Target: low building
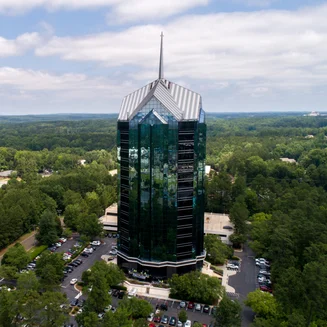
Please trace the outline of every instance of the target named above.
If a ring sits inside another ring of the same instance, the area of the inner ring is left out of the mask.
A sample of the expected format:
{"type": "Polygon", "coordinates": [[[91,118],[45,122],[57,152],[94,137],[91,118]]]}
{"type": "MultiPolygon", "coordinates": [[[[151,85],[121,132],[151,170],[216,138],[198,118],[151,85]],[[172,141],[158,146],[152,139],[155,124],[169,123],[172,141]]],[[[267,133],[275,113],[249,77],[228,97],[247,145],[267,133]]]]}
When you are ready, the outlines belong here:
{"type": "MultiPolygon", "coordinates": [[[[211,213],[205,212],[204,217],[204,234],[213,234],[221,237],[222,242],[228,245],[233,244],[229,240],[229,236],[234,233],[234,228],[232,223],[230,221],[228,214],[218,213],[211,213]]],[[[117,202],[106,209],[105,215],[100,218],[101,223],[103,224],[105,230],[109,232],[117,232],[117,226],[118,214],[117,216],[118,209],[117,202]]]]}
{"type": "Polygon", "coordinates": [[[105,210],[105,215],[99,218],[104,227],[104,230],[113,232],[117,232],[118,228],[118,223],[117,225],[118,218],[117,211],[118,213],[118,208],[117,203],[115,203],[113,204],[105,210]]]}
{"type": "Polygon", "coordinates": [[[12,170],[8,170],[0,172],[0,178],[6,178],[10,177],[12,173],[16,173],[16,171],[12,170]]]}
{"type": "Polygon", "coordinates": [[[281,158],[279,159],[283,162],[291,163],[295,163],[296,165],[297,161],[295,159],[287,158],[281,158]]]}

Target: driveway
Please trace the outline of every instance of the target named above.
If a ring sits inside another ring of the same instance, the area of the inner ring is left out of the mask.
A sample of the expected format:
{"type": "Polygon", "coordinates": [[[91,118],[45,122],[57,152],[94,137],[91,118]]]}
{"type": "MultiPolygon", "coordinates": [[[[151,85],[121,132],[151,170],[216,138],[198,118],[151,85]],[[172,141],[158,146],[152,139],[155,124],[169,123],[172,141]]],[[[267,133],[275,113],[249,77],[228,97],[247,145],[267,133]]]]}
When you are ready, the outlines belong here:
{"type": "Polygon", "coordinates": [[[241,271],[234,275],[229,277],[229,281],[228,284],[234,288],[236,293],[238,293],[240,302],[243,306],[242,315],[242,327],[248,327],[252,323],[254,318],[254,314],[251,308],[244,306],[243,302],[246,298],[248,293],[254,291],[256,288],[256,276],[255,255],[253,251],[246,244],[244,247],[243,252],[238,252],[234,253],[242,259],[241,267],[241,271]]]}

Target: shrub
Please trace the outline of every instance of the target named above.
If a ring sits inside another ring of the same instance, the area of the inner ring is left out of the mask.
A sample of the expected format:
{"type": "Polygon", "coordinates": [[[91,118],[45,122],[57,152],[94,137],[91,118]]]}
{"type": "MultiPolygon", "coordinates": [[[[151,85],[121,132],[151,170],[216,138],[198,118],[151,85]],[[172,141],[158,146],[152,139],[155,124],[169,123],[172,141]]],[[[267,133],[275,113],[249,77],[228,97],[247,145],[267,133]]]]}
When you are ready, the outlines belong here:
{"type": "Polygon", "coordinates": [[[28,250],[31,260],[33,260],[44,251],[48,248],[47,247],[46,245],[43,245],[33,248],[29,251],[28,250]]]}

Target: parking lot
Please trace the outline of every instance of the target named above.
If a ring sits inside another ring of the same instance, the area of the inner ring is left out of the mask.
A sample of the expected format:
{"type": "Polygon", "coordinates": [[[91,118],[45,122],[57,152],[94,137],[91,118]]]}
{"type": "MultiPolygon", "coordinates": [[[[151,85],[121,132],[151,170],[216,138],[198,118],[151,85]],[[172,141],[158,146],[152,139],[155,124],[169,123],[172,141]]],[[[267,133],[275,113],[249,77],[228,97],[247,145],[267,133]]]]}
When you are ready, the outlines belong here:
{"type": "MultiPolygon", "coordinates": [[[[78,256],[84,262],[75,268],[64,280],[61,286],[63,291],[67,296],[69,302],[75,298],[78,294],[73,285],[70,284],[71,279],[75,278],[80,281],[83,272],[91,267],[96,261],[101,260],[101,256],[109,253],[113,245],[116,245],[116,239],[107,237],[103,239],[104,243],[99,246],[96,246],[96,250],[88,257],[78,256]]],[[[170,317],[174,317],[178,318],[178,315],[181,309],[179,305],[180,301],[168,300],[170,301],[150,297],[138,296],[138,297],[147,301],[153,306],[153,313],[157,305],[166,304],[168,309],[167,311],[162,311],[162,313],[170,317]]],[[[203,313],[203,305],[200,311],[196,311],[194,307],[192,310],[186,308],[188,319],[192,321],[192,325],[196,321],[209,325],[213,320],[211,308],[209,313],[203,313]]],[[[63,245],[54,252],[63,253],[72,249],[77,242],[78,237],[75,237],[62,244],[63,245]]],[[[120,300],[116,297],[112,297],[112,305],[116,307],[118,306],[120,300]]],[[[70,317],[70,323],[76,324],[74,317],[70,317]]],[[[79,299],[86,299],[83,295],[79,299]]]]}
{"type": "MultiPolygon", "coordinates": [[[[104,243],[99,246],[95,246],[96,250],[91,254],[87,257],[79,256],[79,258],[84,262],[78,266],[70,273],[67,276],[64,280],[61,285],[62,292],[66,293],[69,303],[78,295],[78,291],[75,290],[74,285],[71,285],[70,282],[74,277],[79,281],[81,280],[82,274],[84,271],[92,267],[95,262],[101,260],[101,255],[108,254],[112,246],[116,244],[116,238],[109,238],[107,237],[103,239],[104,243]]],[[[72,249],[75,244],[77,243],[78,237],[73,237],[73,239],[68,240],[59,247],[55,252],[59,253],[63,253],[72,249]]],[[[70,322],[77,326],[74,317],[71,317],[70,322]]],[[[80,299],[84,299],[83,295],[80,299]]]]}
{"type": "MultiPolygon", "coordinates": [[[[162,304],[166,304],[168,309],[167,311],[161,311],[162,314],[170,317],[174,317],[178,318],[178,315],[181,309],[179,305],[180,301],[179,300],[173,301],[175,300],[166,300],[155,298],[148,297],[144,296],[138,296],[138,298],[143,299],[149,302],[153,307],[153,312],[157,311],[156,310],[156,306],[162,304]]],[[[186,308],[188,319],[192,321],[192,326],[195,321],[205,324],[209,325],[214,319],[211,313],[211,307],[209,313],[203,313],[203,305],[200,311],[196,311],[194,307],[192,310],[186,308]]],[[[117,307],[119,303],[119,299],[113,296],[112,300],[112,304],[117,307]]]]}

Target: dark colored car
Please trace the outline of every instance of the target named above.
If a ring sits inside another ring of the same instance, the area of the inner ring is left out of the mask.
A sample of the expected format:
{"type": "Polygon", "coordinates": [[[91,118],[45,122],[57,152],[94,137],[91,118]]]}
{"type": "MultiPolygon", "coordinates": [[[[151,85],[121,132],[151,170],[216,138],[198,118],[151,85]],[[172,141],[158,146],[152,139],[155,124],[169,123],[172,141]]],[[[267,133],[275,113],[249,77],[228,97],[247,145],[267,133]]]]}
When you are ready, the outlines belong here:
{"type": "Polygon", "coordinates": [[[204,305],[203,310],[204,313],[209,313],[210,309],[210,306],[208,305],[204,305]]]}
{"type": "Polygon", "coordinates": [[[86,257],[90,256],[86,253],[84,252],[83,252],[82,251],[81,256],[86,257]]]}
{"type": "Polygon", "coordinates": [[[168,308],[167,304],[162,303],[160,306],[160,310],[165,311],[169,310],[168,309],[168,308]]]}
{"type": "Polygon", "coordinates": [[[114,238],[117,238],[117,234],[112,234],[113,239],[114,238]]]}
{"type": "Polygon", "coordinates": [[[80,265],[76,262],[74,261],[69,264],[74,267],[78,267],[80,265]]]}
{"type": "Polygon", "coordinates": [[[217,311],[217,307],[215,306],[213,307],[212,307],[211,311],[211,315],[214,315],[217,311]]]}
{"type": "Polygon", "coordinates": [[[191,302],[191,300],[188,304],[188,309],[192,309],[191,310],[194,308],[194,302],[191,302]]]}
{"type": "Polygon", "coordinates": [[[73,299],[70,303],[70,305],[71,307],[76,306],[78,305],[79,301],[78,299],[73,299]]]}
{"type": "Polygon", "coordinates": [[[171,317],[169,321],[169,326],[176,326],[176,322],[177,322],[175,317],[171,317]]]}
{"type": "Polygon", "coordinates": [[[125,292],[123,291],[119,291],[118,293],[118,297],[119,299],[123,299],[123,298],[125,294],[125,292]]]}
{"type": "Polygon", "coordinates": [[[118,296],[119,291],[120,290],[114,289],[112,293],[113,296],[116,297],[118,296]]]}

